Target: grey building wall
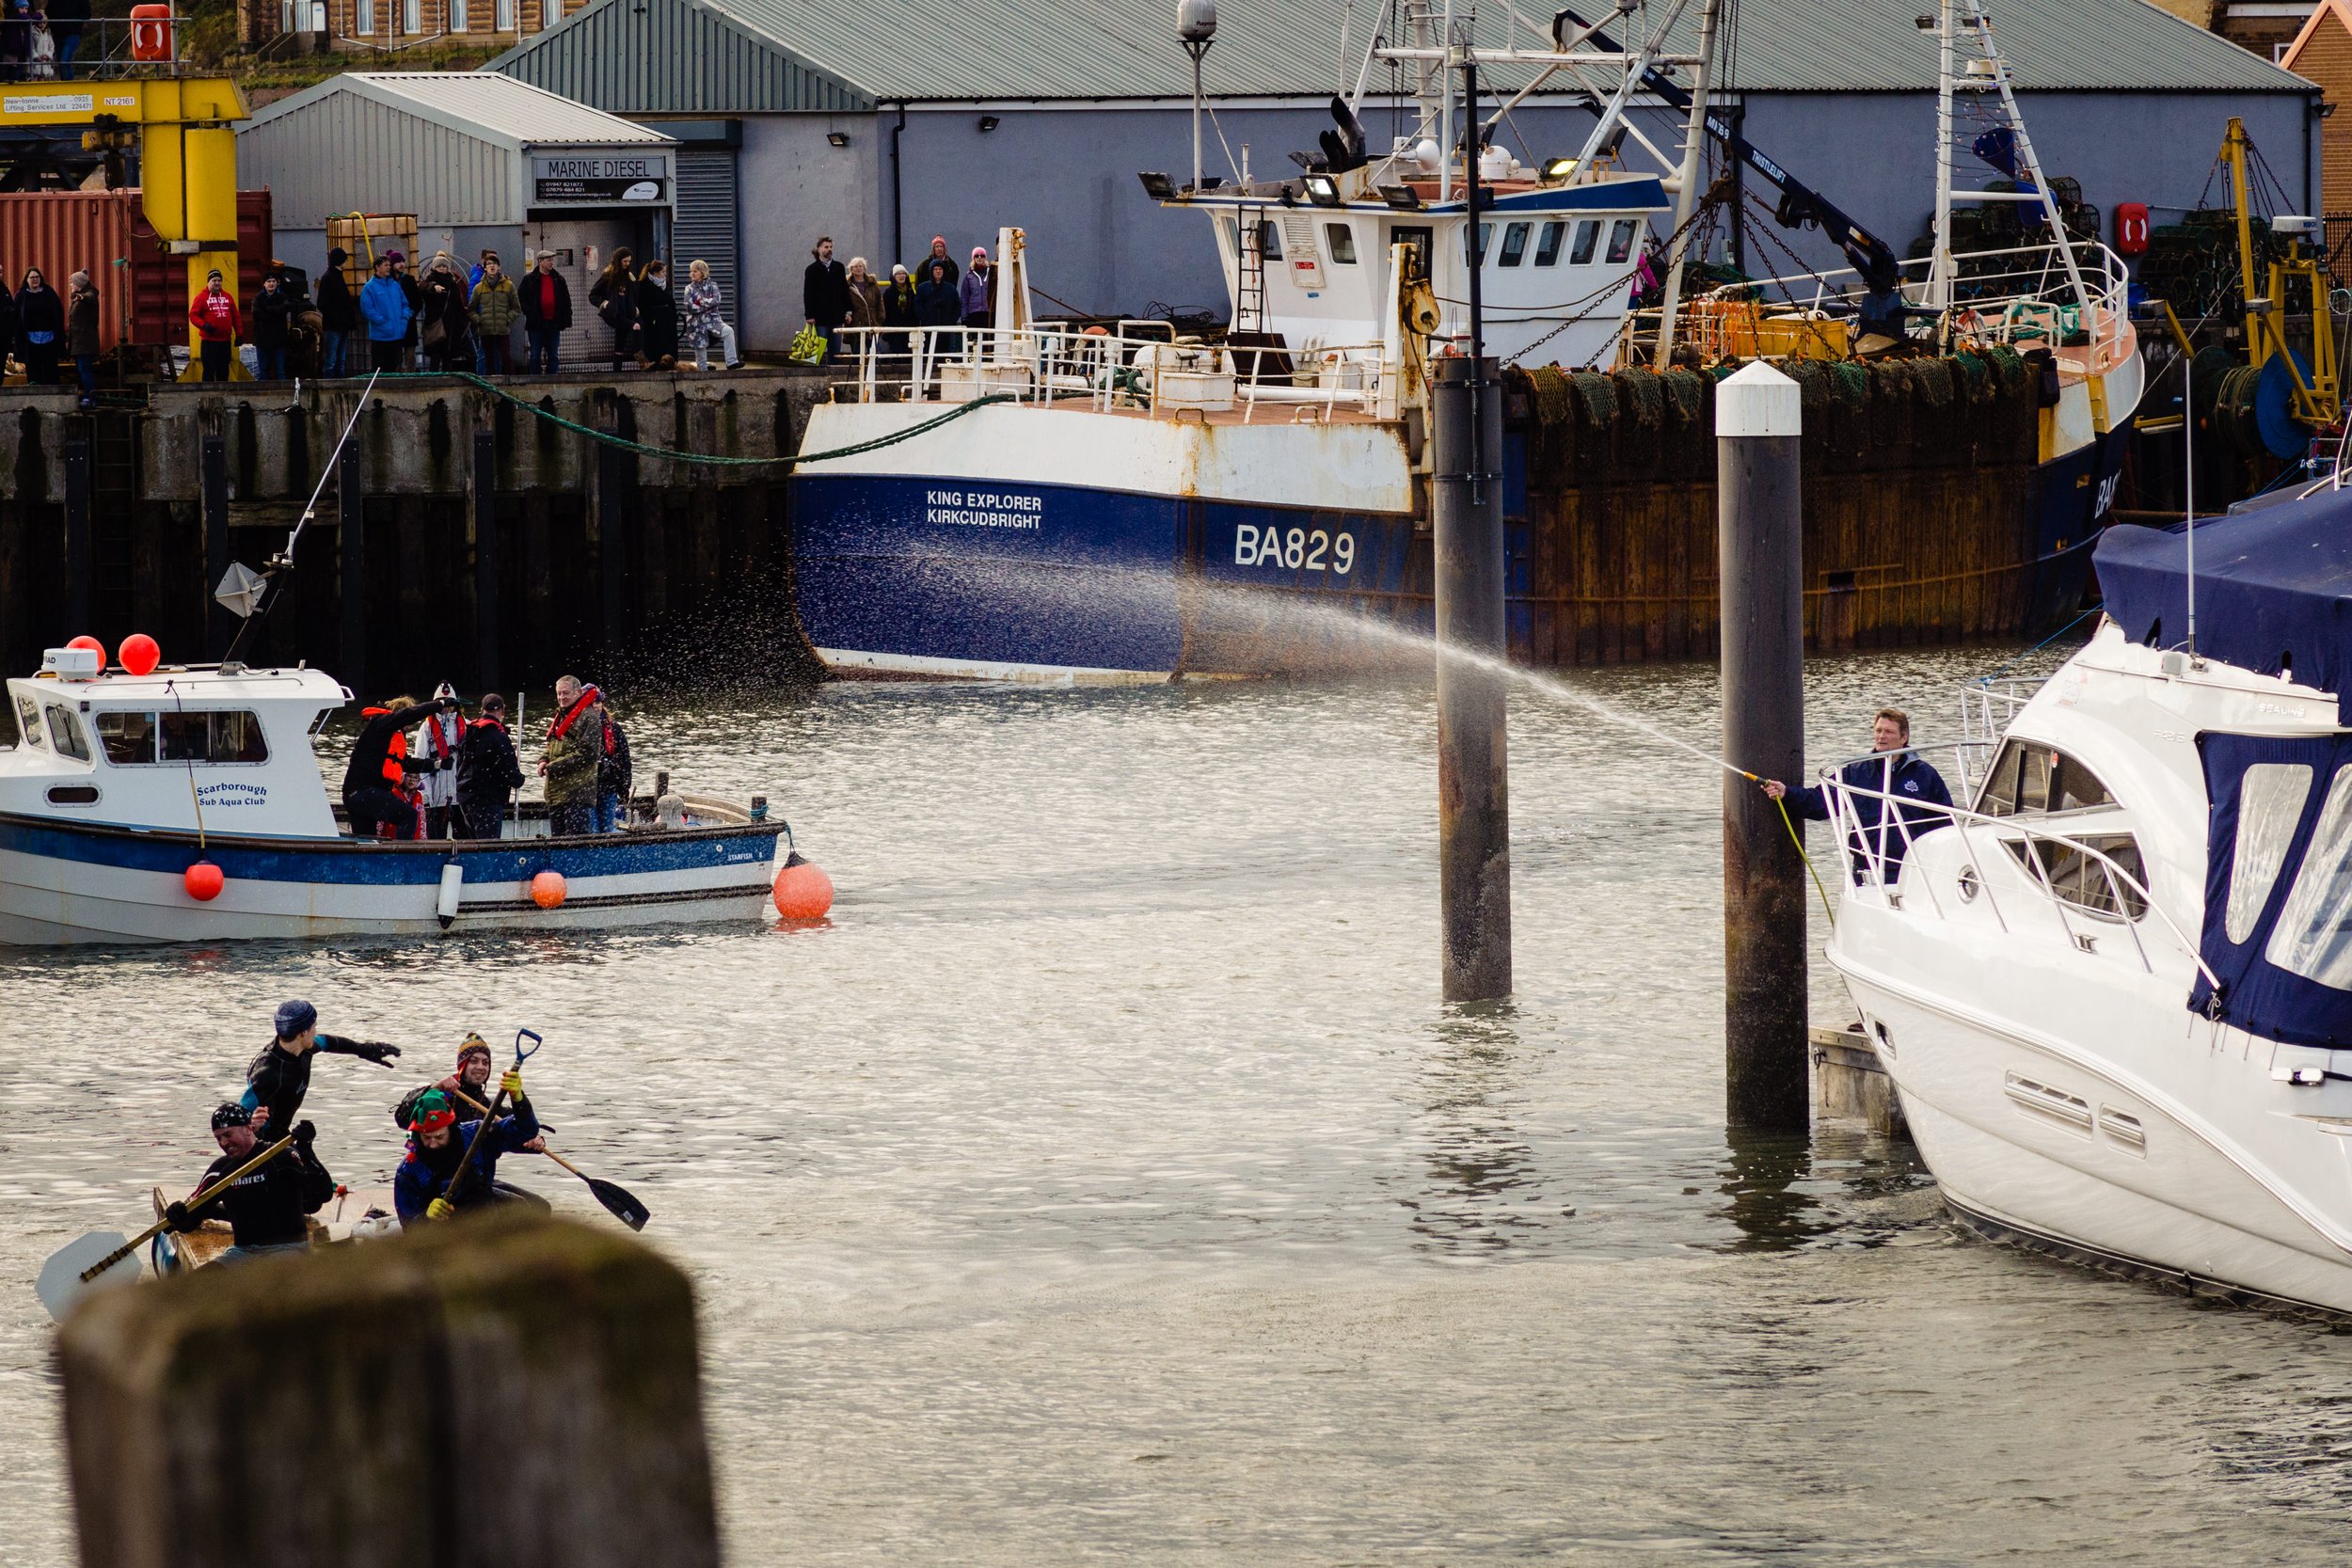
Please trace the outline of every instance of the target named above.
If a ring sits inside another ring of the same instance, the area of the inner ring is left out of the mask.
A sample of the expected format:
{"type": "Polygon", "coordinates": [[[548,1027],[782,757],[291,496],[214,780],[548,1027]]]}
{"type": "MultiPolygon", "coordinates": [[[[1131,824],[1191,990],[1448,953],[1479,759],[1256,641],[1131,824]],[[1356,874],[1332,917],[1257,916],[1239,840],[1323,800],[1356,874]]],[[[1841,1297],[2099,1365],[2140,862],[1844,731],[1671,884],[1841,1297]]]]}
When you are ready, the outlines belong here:
{"type": "Polygon", "coordinates": [[[516,153],[452,126],[383,104],[357,91],[333,92],[304,109],[243,128],[236,138],[241,184],[272,188],[275,221],[290,230],[322,226],[330,214],[359,210],[418,213],[448,224],[494,223],[512,216],[522,184],[516,153]]]}
{"type": "MultiPolygon", "coordinates": [[[[738,328],[743,349],[781,354],[805,321],[801,308],[803,274],[818,235],[832,234],[839,261],[862,254],[886,277],[890,261],[880,245],[879,203],[887,193],[875,117],[864,114],[744,116],[739,160],[742,314],[738,328]],[[849,146],[835,149],[826,140],[830,132],[849,135],[849,146]]],[[[677,257],[680,268],[692,258],[677,257]]]]}

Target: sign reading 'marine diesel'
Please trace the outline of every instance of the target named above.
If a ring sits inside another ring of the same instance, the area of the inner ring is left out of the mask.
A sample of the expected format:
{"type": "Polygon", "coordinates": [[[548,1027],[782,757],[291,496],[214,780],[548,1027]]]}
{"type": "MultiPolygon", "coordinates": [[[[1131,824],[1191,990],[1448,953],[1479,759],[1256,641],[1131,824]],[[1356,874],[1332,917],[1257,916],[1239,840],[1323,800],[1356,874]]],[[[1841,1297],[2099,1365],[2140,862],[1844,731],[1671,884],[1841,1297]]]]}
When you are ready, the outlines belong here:
{"type": "Polygon", "coordinates": [[[626,153],[536,154],[532,158],[532,205],[644,203],[660,203],[670,198],[671,166],[667,150],[626,153]]]}

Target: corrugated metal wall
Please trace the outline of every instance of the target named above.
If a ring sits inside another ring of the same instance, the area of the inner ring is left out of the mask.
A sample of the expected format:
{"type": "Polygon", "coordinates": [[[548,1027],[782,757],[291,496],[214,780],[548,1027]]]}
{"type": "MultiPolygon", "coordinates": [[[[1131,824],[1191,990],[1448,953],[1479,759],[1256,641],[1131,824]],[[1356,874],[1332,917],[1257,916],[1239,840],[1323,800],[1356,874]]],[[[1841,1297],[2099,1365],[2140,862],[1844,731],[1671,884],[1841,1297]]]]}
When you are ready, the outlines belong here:
{"type": "Polygon", "coordinates": [[[415,213],[443,226],[519,224],[524,214],[516,208],[521,184],[516,154],[461,130],[382,104],[357,92],[339,90],[301,109],[239,131],[238,155],[241,182],[272,188],[278,221],[292,229],[322,228],[329,214],[358,211],[415,213]]]}
{"type": "Polygon", "coordinates": [[[723,315],[742,333],[737,150],[730,148],[681,148],[676,156],[675,202],[671,249],[675,291],[682,294],[691,260],[707,261],[713,279],[720,285],[724,303],[723,315]]]}
{"type": "MultiPolygon", "coordinates": [[[[185,259],[169,256],[139,210],[140,192],[124,190],[0,194],[0,264],[10,291],[21,284],[26,268],[38,267],[62,298],[72,272],[87,268],[100,293],[101,344],[107,351],[126,341],[151,347],[184,342],[189,295],[185,259]]],[[[271,257],[271,195],[265,191],[238,192],[240,298],[250,299],[271,257]]]]}
{"type": "Polygon", "coordinates": [[[874,102],[862,91],[778,50],[699,6],[663,4],[649,6],[606,5],[593,8],[495,62],[493,68],[520,80],[617,114],[870,112],[874,102]]]}

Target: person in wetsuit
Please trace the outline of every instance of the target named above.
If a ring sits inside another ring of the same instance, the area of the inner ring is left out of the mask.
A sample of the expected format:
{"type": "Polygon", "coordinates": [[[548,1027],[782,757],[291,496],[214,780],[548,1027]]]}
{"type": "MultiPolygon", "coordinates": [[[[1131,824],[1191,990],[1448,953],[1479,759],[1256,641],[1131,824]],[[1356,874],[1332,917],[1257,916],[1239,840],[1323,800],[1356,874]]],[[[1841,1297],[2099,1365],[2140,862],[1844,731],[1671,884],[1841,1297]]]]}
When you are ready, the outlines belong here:
{"type": "Polygon", "coordinates": [[[506,1200],[511,1196],[495,1190],[497,1160],[538,1136],[536,1116],[524,1094],[519,1071],[509,1069],[500,1084],[515,1109],[485,1127],[479,1117],[461,1123],[451,1100],[437,1087],[421,1098],[414,1108],[408,1149],[394,1178],[395,1209],[404,1227],[506,1200]],[[483,1141],[478,1156],[473,1148],[478,1134],[483,1141]]]}
{"type": "Polygon", "coordinates": [[[281,1003],[275,1015],[275,1039],[251,1062],[243,1101],[260,1130],[273,1137],[292,1124],[307,1094],[314,1053],[351,1054],[388,1068],[401,1053],[398,1047],[381,1042],[359,1042],[318,1032],[316,1008],[307,1001],[296,999],[281,1003]]]}
{"type": "Polygon", "coordinates": [[[174,1230],[187,1233],[210,1218],[225,1218],[232,1227],[233,1243],[220,1260],[243,1260],[266,1254],[306,1248],[309,1244],[308,1214],[314,1213],[334,1195],[335,1183],[312,1149],[313,1128],[305,1120],[292,1128],[293,1148],[240,1178],[216,1198],[194,1210],[188,1206],[200,1193],[248,1162],[261,1147],[252,1128],[252,1114],[239,1102],[226,1101],[212,1114],[212,1130],[222,1155],[210,1164],[187,1200],[167,1205],[165,1219],[174,1230]]]}

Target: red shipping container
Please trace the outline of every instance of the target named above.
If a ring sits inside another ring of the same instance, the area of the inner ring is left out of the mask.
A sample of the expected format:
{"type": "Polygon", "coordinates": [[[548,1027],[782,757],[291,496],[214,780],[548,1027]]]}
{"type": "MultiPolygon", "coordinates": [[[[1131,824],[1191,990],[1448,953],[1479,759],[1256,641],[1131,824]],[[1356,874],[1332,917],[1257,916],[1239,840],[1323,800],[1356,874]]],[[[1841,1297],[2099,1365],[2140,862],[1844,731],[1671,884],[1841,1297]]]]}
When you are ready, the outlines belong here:
{"type": "MultiPolygon", "coordinates": [[[[62,297],[71,272],[87,267],[101,293],[101,345],[108,351],[124,342],[152,349],[186,342],[188,293],[185,258],[169,255],[139,210],[138,190],[0,193],[0,268],[11,292],[21,283],[25,269],[38,266],[62,297]]],[[[270,194],[265,190],[238,193],[240,295],[249,294],[271,259],[272,219],[270,194]]]]}

